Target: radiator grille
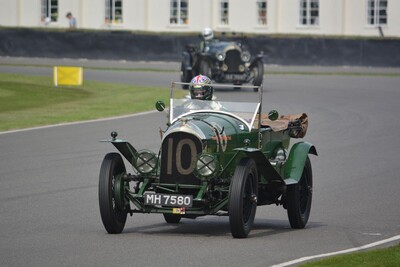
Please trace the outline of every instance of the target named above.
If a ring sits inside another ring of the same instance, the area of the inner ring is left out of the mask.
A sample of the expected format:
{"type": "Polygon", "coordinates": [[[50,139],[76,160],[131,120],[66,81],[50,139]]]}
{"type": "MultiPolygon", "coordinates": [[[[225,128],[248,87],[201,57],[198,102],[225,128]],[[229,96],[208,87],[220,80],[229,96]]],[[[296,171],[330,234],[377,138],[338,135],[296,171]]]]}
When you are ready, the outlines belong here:
{"type": "Polygon", "coordinates": [[[228,72],[240,72],[238,67],[242,64],[241,55],[240,51],[236,50],[230,50],[226,52],[226,56],[225,63],[228,67],[227,73],[228,72]]]}
{"type": "Polygon", "coordinates": [[[193,163],[197,154],[201,153],[202,148],[201,141],[193,135],[187,133],[180,132],[176,133],[172,133],[165,138],[162,144],[161,166],[160,181],[162,183],[168,183],[173,184],[177,183],[182,184],[200,185],[200,180],[195,177],[193,173],[193,163]]]}

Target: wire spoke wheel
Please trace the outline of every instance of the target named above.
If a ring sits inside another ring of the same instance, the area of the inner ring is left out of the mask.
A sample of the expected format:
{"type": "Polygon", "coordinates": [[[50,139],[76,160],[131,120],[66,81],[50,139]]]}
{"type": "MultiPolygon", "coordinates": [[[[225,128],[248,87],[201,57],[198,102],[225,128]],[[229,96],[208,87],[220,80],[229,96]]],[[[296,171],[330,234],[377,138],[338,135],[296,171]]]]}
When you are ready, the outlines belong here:
{"type": "Polygon", "coordinates": [[[115,188],[124,173],[126,172],[124,164],[120,154],[116,153],[108,153],[103,160],[100,170],[99,181],[99,203],[101,218],[106,231],[111,234],[117,234],[122,232],[127,218],[127,210],[116,204],[119,203],[118,199],[121,199],[121,196],[115,196],[115,188]]]}
{"type": "Polygon", "coordinates": [[[305,227],[308,221],[311,209],[312,199],[313,180],[312,175],[312,170],[310,161],[308,157],[307,157],[303,171],[302,176],[300,180],[297,184],[289,185],[287,189],[287,212],[290,224],[292,228],[297,229],[301,229],[305,227]]]}
{"type": "MultiPolygon", "coordinates": [[[[264,67],[263,62],[261,61],[257,61],[257,62],[253,68],[252,67],[251,71],[253,78],[253,85],[255,86],[259,86],[263,83],[264,67]]],[[[258,89],[256,88],[254,88],[254,91],[258,91],[258,89]]]]}
{"type": "Polygon", "coordinates": [[[253,224],[255,216],[257,204],[257,184],[258,180],[256,164],[253,159],[247,158],[243,158],[236,168],[231,182],[229,200],[229,219],[232,236],[236,238],[244,238],[248,236],[253,224]]]}

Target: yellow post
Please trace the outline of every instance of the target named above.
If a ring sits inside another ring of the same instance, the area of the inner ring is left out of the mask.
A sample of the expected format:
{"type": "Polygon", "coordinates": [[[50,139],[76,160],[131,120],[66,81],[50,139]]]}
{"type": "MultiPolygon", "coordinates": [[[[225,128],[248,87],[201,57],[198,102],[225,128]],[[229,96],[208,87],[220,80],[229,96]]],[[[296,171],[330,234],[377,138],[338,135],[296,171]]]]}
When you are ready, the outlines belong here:
{"type": "Polygon", "coordinates": [[[83,68],[81,67],[59,66],[55,66],[53,71],[54,81],[55,86],[62,85],[68,85],[72,86],[81,85],[83,84],[83,68]]]}

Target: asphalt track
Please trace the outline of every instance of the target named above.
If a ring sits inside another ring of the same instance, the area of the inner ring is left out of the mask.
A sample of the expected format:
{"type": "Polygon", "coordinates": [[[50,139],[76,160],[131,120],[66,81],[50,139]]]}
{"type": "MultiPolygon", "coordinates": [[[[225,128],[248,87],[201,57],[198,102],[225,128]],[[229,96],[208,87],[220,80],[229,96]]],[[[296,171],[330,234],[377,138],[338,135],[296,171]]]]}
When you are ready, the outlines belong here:
{"type": "MultiPolygon", "coordinates": [[[[310,125],[305,139],[317,147],[319,156],[311,158],[314,175],[314,190],[312,212],[306,229],[291,230],[283,207],[269,206],[258,207],[254,228],[247,239],[232,239],[229,229],[228,218],[207,216],[193,220],[183,220],[177,227],[166,224],[161,215],[137,214],[128,218],[124,232],[119,235],[106,234],[99,215],[97,192],[99,168],[104,154],[115,150],[111,145],[97,142],[108,137],[111,130],[116,130],[121,138],[128,139],[135,147],[157,150],[160,142],[158,129],[165,126],[164,114],[153,112],[124,118],[5,133],[0,134],[0,266],[270,266],[309,256],[355,248],[400,235],[400,178],[398,164],[400,121],[398,117],[400,110],[400,77],[323,75],[293,75],[289,73],[284,75],[265,75],[264,110],[276,109],[282,114],[305,112],[309,115],[310,125]]],[[[136,84],[158,85],[177,78],[179,73],[87,70],[84,78],[136,84]]],[[[51,68],[0,66],[0,71],[42,75],[51,75],[51,68]]],[[[233,99],[256,96],[252,91],[218,90],[217,95],[233,99]]],[[[397,240],[378,247],[397,244],[397,240]]]]}

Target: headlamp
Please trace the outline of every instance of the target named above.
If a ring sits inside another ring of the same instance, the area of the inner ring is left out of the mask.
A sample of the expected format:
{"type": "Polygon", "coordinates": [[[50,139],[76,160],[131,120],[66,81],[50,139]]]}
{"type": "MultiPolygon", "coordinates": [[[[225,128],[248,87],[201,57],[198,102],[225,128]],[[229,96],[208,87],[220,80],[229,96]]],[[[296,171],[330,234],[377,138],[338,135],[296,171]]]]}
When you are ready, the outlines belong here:
{"type": "Polygon", "coordinates": [[[216,56],[219,61],[224,61],[226,56],[225,53],[219,52],[216,56]]]}
{"type": "Polygon", "coordinates": [[[251,56],[250,52],[246,51],[243,51],[241,55],[241,57],[242,61],[247,62],[249,62],[251,58],[251,56]]]}
{"type": "Polygon", "coordinates": [[[134,166],[137,170],[139,172],[142,174],[148,174],[152,172],[157,166],[157,158],[156,154],[151,151],[145,150],[138,152],[138,155],[134,161],[134,166]]]}
{"type": "Polygon", "coordinates": [[[219,163],[216,157],[213,155],[205,153],[206,154],[200,154],[197,158],[195,165],[194,174],[199,178],[204,178],[209,179],[215,177],[218,173],[220,168],[219,167],[219,163]]]}

